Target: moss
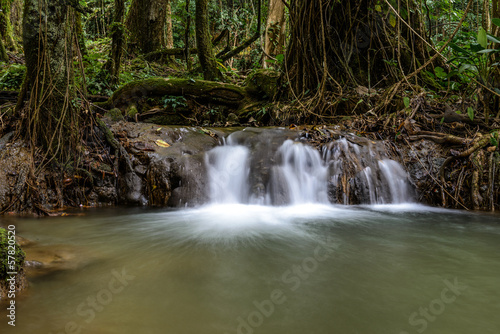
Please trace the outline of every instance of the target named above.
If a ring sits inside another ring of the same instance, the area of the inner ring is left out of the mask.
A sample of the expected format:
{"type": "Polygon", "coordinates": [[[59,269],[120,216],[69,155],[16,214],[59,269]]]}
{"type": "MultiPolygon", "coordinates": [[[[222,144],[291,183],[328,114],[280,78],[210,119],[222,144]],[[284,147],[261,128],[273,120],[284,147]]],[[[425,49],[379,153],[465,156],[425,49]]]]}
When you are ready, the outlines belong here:
{"type": "MultiPolygon", "coordinates": [[[[128,117],[133,119],[139,112],[136,106],[134,105],[130,105],[127,111],[127,115],[128,117]]],[[[115,109],[117,109],[116,107],[115,109]]]]}
{"type": "Polygon", "coordinates": [[[247,78],[245,82],[247,91],[251,94],[258,97],[266,99],[272,99],[276,92],[277,84],[279,77],[279,72],[273,70],[267,69],[258,69],[251,73],[247,78]]]}
{"type": "MultiPolygon", "coordinates": [[[[105,113],[105,116],[109,118],[113,121],[119,121],[124,119],[124,117],[122,114],[121,110],[117,108],[114,108],[105,113]]],[[[137,109],[136,110],[137,112],[137,109]]]]}
{"type": "Polygon", "coordinates": [[[16,242],[14,255],[10,254],[8,248],[9,244],[8,233],[4,228],[0,228],[0,282],[4,282],[11,276],[6,273],[14,271],[21,274],[25,259],[25,253],[16,242]],[[14,257],[15,263],[14,268],[9,267],[8,258],[9,260],[9,255],[14,257]]]}

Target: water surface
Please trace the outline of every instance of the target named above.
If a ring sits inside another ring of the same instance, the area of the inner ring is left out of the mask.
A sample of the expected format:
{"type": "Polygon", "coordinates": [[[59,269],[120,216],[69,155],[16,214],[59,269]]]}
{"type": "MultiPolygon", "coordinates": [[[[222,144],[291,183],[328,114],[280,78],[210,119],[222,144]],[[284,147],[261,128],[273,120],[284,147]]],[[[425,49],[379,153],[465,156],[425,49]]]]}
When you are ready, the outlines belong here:
{"type": "Polygon", "coordinates": [[[0,333],[169,333],[176,334],[221,333],[353,334],[422,333],[458,334],[463,333],[500,333],[500,216],[442,210],[411,204],[349,207],[313,204],[279,207],[236,204],[223,204],[183,210],[114,209],[91,211],[86,216],[39,219],[0,218],[2,224],[15,224],[19,233],[44,245],[68,244],[77,247],[79,257],[85,259],[79,268],[33,279],[28,294],[17,299],[17,327],[8,327],[2,304],[0,333]]]}

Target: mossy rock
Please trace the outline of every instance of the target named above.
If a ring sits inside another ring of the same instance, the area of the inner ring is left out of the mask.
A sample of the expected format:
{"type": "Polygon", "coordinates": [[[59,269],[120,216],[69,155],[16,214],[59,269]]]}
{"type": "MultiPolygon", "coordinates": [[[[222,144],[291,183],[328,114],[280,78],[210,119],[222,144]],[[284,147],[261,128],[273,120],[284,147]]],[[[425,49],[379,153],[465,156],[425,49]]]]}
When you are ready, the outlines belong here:
{"type": "Polygon", "coordinates": [[[124,117],[120,109],[116,108],[114,108],[105,113],[105,116],[112,120],[113,121],[117,121],[124,120],[124,117]]]}
{"type": "Polygon", "coordinates": [[[14,244],[10,243],[15,246],[15,251],[9,250],[9,237],[12,237],[12,235],[8,235],[8,231],[3,228],[0,228],[0,282],[3,283],[11,276],[6,273],[10,272],[14,272],[21,273],[23,268],[26,255],[25,253],[14,239],[14,244]],[[13,268],[9,266],[8,260],[9,256],[13,256],[15,261],[13,268]]]}
{"type": "Polygon", "coordinates": [[[272,99],[276,93],[277,83],[280,76],[279,72],[269,69],[259,69],[254,71],[249,75],[245,81],[246,89],[248,93],[254,96],[264,99],[272,99]]]}

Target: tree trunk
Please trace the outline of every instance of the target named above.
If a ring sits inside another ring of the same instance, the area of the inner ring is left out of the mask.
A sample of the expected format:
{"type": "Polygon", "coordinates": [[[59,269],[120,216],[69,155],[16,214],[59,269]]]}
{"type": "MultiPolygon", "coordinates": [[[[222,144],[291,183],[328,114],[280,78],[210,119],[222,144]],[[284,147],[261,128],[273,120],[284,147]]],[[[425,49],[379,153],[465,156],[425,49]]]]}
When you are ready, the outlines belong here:
{"type": "Polygon", "coordinates": [[[131,51],[137,48],[143,53],[149,53],[157,50],[165,44],[163,30],[166,20],[166,11],[169,0],[133,0],[128,13],[125,25],[130,34],[129,38],[131,51]]]}
{"type": "Polygon", "coordinates": [[[214,55],[209,31],[208,12],[208,0],[196,0],[196,12],[195,16],[196,24],[196,38],[198,53],[198,55],[203,72],[205,80],[219,81],[223,79],[222,75],[217,66],[216,60],[214,55]]]}
{"type": "Polygon", "coordinates": [[[266,60],[270,58],[267,56],[275,56],[283,53],[283,51],[285,40],[285,6],[283,0],[269,0],[269,10],[266,27],[264,38],[264,60],[263,65],[265,68],[267,64],[266,60]]]}
{"type": "Polygon", "coordinates": [[[75,11],[65,3],[55,0],[44,1],[38,0],[26,0],[24,9],[23,26],[23,41],[27,71],[24,87],[30,94],[30,100],[23,110],[25,123],[24,127],[27,136],[33,146],[41,146],[46,153],[46,157],[57,158],[63,158],[71,156],[75,152],[78,141],[78,115],[73,105],[75,96],[73,76],[71,27],[75,24],[75,11]]]}
{"type": "Polygon", "coordinates": [[[171,49],[174,47],[173,32],[172,19],[171,0],[169,0],[167,4],[166,11],[166,48],[171,49]]]}
{"type": "Polygon", "coordinates": [[[112,44],[109,59],[103,68],[109,73],[110,81],[111,86],[116,86],[119,82],[119,76],[121,64],[121,60],[123,52],[124,40],[124,28],[123,24],[125,9],[125,0],[114,0],[114,16],[111,30],[112,44]]]}
{"type": "Polygon", "coordinates": [[[8,49],[13,51],[17,51],[17,47],[13,37],[13,31],[10,19],[11,8],[12,0],[0,0],[1,7],[0,10],[0,33],[5,42],[4,46],[8,49]]]}
{"type": "Polygon", "coordinates": [[[76,35],[76,42],[77,40],[79,50],[82,56],[84,56],[88,54],[85,43],[85,39],[83,30],[82,21],[82,15],[81,13],[77,13],[75,14],[76,20],[75,19],[76,35]]]}
{"type": "MultiPolygon", "coordinates": [[[[313,0],[309,1],[291,0],[290,5],[290,14],[291,36],[286,55],[284,67],[286,73],[280,81],[284,84],[288,83],[294,96],[300,96],[307,92],[342,91],[343,87],[370,86],[388,86],[414,70],[428,58],[425,41],[420,38],[425,36],[421,20],[412,15],[403,19],[410,22],[413,30],[408,29],[404,23],[398,24],[399,18],[387,4],[381,4],[375,0],[350,0],[346,1],[326,0],[313,0]],[[415,35],[415,30],[420,36],[415,35]]],[[[417,9],[414,0],[401,0],[401,8],[410,8],[409,12],[417,9]]],[[[284,95],[291,93],[288,88],[284,95]]]]}
{"type": "Polygon", "coordinates": [[[6,50],[3,41],[3,40],[0,35],[0,61],[7,62],[9,61],[9,58],[6,52],[6,50]]]}

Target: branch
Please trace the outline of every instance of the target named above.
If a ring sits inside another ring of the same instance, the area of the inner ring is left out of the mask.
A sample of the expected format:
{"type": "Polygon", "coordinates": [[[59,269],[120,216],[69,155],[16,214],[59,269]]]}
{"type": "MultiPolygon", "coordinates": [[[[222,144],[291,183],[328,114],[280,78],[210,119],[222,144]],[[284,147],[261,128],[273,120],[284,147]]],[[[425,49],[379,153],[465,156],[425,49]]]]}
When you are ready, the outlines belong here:
{"type": "Polygon", "coordinates": [[[256,31],[253,36],[252,36],[244,42],[239,46],[232,50],[220,56],[221,61],[223,62],[235,56],[241,52],[249,46],[260,37],[261,33],[261,1],[263,0],[258,0],[258,16],[257,27],[256,31]]]}

